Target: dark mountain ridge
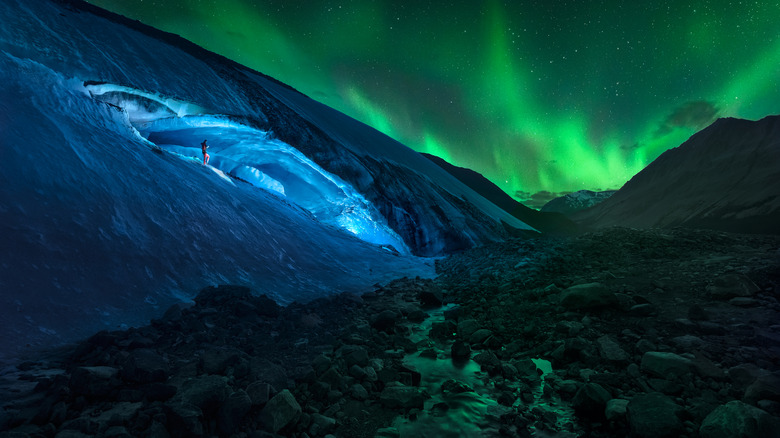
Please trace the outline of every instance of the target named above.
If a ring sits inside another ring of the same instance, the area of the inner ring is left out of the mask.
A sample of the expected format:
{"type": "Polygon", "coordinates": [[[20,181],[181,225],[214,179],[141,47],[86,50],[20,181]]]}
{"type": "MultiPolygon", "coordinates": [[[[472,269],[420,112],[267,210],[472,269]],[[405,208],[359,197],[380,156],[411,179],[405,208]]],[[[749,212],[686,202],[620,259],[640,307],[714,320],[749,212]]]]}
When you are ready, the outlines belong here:
{"type": "Polygon", "coordinates": [[[680,146],[666,151],[629,181],[609,199],[598,205],[575,214],[572,218],[583,227],[596,228],[618,225],[642,228],[682,226],[745,233],[780,234],[780,116],[769,116],[757,121],[729,118],[720,119],[694,135],[680,146]]]}
{"type": "Polygon", "coordinates": [[[422,152],[422,155],[435,163],[469,187],[513,216],[528,224],[543,233],[572,233],[577,231],[577,225],[562,214],[557,212],[541,212],[528,207],[517,201],[489,180],[479,173],[470,169],[456,166],[439,157],[422,152]]]}

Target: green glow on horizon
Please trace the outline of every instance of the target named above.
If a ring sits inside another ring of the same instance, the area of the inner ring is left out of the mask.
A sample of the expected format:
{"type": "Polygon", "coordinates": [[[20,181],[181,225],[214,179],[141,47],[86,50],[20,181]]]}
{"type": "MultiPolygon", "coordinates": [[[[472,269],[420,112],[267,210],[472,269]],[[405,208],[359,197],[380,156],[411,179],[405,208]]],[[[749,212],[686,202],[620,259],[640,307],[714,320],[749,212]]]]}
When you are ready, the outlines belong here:
{"type": "Polygon", "coordinates": [[[172,0],[153,6],[141,0],[90,0],[94,3],[182,36],[283,81],[322,102],[364,122],[416,150],[440,156],[455,165],[477,170],[510,194],[583,190],[616,189],[667,149],[675,147],[718,117],[728,116],[755,119],[780,112],[780,37],[774,17],[780,16],[779,2],[732,2],[713,0],[692,3],[671,1],[628,3],[616,0],[597,5],[575,1],[564,8],[549,2],[505,2],[494,0],[434,7],[424,2],[378,1],[333,3],[327,0],[312,0],[308,2],[228,0],[172,0]]]}

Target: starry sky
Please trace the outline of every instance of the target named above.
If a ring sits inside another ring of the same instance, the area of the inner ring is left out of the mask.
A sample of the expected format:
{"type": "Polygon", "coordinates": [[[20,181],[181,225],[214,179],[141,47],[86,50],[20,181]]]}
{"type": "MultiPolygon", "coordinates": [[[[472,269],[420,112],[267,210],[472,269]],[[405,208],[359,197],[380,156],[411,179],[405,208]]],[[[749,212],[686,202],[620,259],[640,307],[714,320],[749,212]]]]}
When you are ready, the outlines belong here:
{"type": "Polygon", "coordinates": [[[89,0],[94,4],[182,36],[200,45],[285,82],[313,98],[366,123],[418,151],[437,155],[456,165],[477,170],[524,204],[538,208],[552,197],[572,191],[617,189],[665,150],[677,146],[718,117],[760,118],[780,111],[780,1],[678,0],[639,1],[601,0],[498,1],[346,0],[89,0]]]}

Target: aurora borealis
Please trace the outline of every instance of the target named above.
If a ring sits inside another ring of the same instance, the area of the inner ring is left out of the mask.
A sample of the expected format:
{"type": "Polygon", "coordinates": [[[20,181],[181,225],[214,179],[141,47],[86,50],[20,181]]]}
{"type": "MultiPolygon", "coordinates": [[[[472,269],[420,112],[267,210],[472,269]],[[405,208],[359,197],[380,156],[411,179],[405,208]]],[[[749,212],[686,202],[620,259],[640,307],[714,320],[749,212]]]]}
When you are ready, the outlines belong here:
{"type": "Polygon", "coordinates": [[[181,36],[293,86],[304,93],[374,127],[418,151],[435,154],[456,165],[474,169],[529,206],[539,207],[552,196],[568,191],[617,189],[665,150],[674,147],[718,117],[758,118],[780,112],[780,1],[693,1],[624,2],[615,0],[583,2],[477,1],[431,2],[406,1],[170,0],[91,0],[89,2],[181,36]]]}

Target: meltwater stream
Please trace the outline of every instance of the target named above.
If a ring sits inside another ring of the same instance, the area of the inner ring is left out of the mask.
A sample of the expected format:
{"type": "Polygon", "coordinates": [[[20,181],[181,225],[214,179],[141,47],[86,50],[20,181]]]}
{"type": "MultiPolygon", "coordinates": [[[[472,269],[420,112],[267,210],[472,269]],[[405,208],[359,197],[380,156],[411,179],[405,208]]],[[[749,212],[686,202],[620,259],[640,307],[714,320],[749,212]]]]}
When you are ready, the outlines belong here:
{"type": "MultiPolygon", "coordinates": [[[[549,361],[537,358],[532,360],[540,372],[539,385],[530,389],[534,401],[525,404],[518,395],[512,407],[497,403],[498,393],[493,382],[474,360],[455,365],[449,355],[440,353],[451,346],[447,345],[430,345],[439,353],[435,359],[427,355],[421,355],[421,351],[408,355],[404,359],[405,364],[421,373],[420,387],[432,396],[425,403],[423,411],[413,420],[400,417],[394,423],[402,438],[423,437],[491,437],[499,435],[497,417],[515,410],[556,416],[556,431],[538,430],[531,426],[532,436],[540,438],[576,438],[576,434],[563,430],[572,422],[573,410],[558,399],[547,398],[544,394],[545,379],[554,372],[549,361]]],[[[413,330],[410,340],[416,343],[426,340],[433,324],[444,321],[444,313],[455,305],[448,305],[429,312],[429,317],[413,330]]],[[[507,381],[507,386],[513,385],[507,381]]]]}

